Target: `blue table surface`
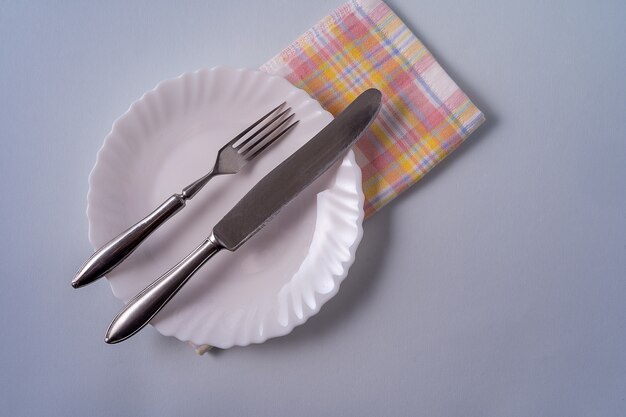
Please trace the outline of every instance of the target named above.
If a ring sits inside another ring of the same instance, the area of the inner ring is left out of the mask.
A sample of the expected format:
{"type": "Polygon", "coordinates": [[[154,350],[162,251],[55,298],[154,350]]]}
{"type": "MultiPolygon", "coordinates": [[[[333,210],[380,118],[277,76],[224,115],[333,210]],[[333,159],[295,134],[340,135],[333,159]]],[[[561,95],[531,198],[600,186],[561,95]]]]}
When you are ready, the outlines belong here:
{"type": "Polygon", "coordinates": [[[367,222],[355,264],[340,291],[320,313],[290,335],[259,345],[222,351],[200,357],[182,343],[149,329],[127,342],[113,346],[103,344],[103,331],[120,306],[104,281],[77,292],[68,284],[76,269],[90,253],[85,212],[88,174],[110,125],[137,98],[160,81],[190,70],[222,64],[256,68],[338,5],[341,1],[115,1],[101,2],[0,2],[0,182],[3,193],[0,248],[4,280],[0,297],[1,359],[0,414],[8,416],[170,416],[174,415],[257,416],[618,416],[626,409],[626,47],[626,4],[622,1],[427,1],[389,0],[390,6],[400,15],[486,115],[487,121],[464,145],[423,180],[367,222]]]}

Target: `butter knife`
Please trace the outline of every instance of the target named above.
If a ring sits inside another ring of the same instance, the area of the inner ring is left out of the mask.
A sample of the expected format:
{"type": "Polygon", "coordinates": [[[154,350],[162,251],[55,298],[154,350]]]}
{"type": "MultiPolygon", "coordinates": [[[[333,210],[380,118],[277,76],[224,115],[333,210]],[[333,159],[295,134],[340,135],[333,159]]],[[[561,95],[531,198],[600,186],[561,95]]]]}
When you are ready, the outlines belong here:
{"type": "Polygon", "coordinates": [[[105,342],[111,344],[120,342],[134,335],[146,325],[169,301],[204,263],[222,249],[235,251],[266,224],[290,201],[335,163],[356,141],[376,117],[381,105],[382,94],[376,89],[369,89],[361,94],[341,113],[329,124],[298,150],[263,178],[216,224],[208,238],[186,257],[136,296],[119,312],[110,325],[105,336],[105,342]]]}

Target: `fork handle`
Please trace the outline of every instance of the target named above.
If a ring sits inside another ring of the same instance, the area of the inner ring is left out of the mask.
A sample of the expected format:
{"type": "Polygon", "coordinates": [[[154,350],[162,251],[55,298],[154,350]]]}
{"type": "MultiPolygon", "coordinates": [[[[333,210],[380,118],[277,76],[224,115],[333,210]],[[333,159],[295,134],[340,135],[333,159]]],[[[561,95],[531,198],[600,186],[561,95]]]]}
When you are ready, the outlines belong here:
{"type": "Polygon", "coordinates": [[[186,200],[182,194],[174,194],[147,216],[126,230],[99,249],[90,257],[77,273],[72,282],[73,288],[78,288],[88,284],[100,278],[112,270],[131,254],[146,238],[170,218],[185,206],[186,200]]]}

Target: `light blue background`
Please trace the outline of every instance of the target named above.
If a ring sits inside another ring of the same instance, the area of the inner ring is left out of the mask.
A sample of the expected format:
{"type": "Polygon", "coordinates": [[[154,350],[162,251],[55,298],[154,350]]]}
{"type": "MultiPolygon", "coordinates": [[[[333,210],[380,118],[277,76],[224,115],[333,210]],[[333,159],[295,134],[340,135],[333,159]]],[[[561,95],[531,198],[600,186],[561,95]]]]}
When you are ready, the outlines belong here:
{"type": "Polygon", "coordinates": [[[626,410],[626,12],[624,1],[389,1],[489,119],[464,146],[417,185],[368,222],[356,262],[339,294],[315,317],[288,336],[259,345],[198,357],[185,345],[148,329],[130,341],[111,347],[102,342],[104,330],[120,306],[104,281],[76,292],[68,285],[76,269],[90,253],[85,213],[88,174],[110,125],[133,101],[159,81],[189,70],[221,64],[256,67],[342,2],[273,0],[261,2],[43,2],[0,1],[0,183],[2,187],[0,324],[2,331],[0,370],[0,414],[8,416],[170,416],[175,415],[254,416],[619,416],[626,410]]]}

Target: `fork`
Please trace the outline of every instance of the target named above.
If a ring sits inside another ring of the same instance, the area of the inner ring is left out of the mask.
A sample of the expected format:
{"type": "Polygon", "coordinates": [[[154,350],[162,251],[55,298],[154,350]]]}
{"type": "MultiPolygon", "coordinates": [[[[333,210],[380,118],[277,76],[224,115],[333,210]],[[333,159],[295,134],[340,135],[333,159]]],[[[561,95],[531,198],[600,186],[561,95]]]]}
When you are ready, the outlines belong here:
{"type": "Polygon", "coordinates": [[[291,110],[290,106],[273,117],[248,137],[243,138],[260,124],[274,114],[285,105],[284,101],[240,133],[222,147],[218,152],[215,164],[212,170],[183,189],[181,193],[175,193],[152,212],[99,249],[90,257],[80,269],[72,281],[72,287],[78,288],[88,284],[100,278],[111,271],[123,261],[152,233],[186,205],[186,201],[194,197],[214,176],[220,175],[237,174],[246,164],[259,155],[278,139],[283,136],[299,122],[298,120],[288,124],[296,114],[285,117],[291,110]]]}

